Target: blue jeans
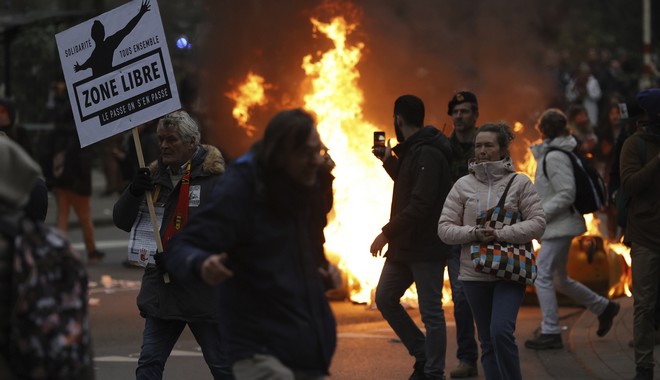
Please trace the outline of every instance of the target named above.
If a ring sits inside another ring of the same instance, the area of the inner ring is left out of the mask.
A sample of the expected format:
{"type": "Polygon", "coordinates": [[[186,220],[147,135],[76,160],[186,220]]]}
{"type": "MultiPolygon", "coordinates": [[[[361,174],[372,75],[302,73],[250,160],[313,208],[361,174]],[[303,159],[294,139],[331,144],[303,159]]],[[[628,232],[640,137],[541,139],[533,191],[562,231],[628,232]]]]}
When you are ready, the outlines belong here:
{"type": "Polygon", "coordinates": [[[444,375],[446,347],[446,326],[444,314],[442,307],[442,292],[444,271],[446,260],[410,263],[386,260],[377,286],[375,299],[378,309],[405,346],[410,354],[415,357],[417,362],[425,362],[424,373],[430,379],[442,379],[444,375]],[[400,299],[413,282],[416,284],[421,318],[426,330],[426,337],[400,304],[400,299]]]}
{"type": "Polygon", "coordinates": [[[197,322],[189,323],[177,320],[166,320],[147,316],[145,320],[145,328],[143,334],[143,341],[136,373],[136,380],[158,380],[162,379],[166,361],[186,325],[188,325],[202,351],[205,360],[215,380],[229,380],[233,379],[224,342],[221,341],[219,325],[206,322],[197,322]]]}
{"type": "Polygon", "coordinates": [[[475,366],[478,358],[478,350],[475,338],[474,319],[463,289],[462,281],[458,280],[460,264],[461,245],[454,245],[452,248],[452,255],[448,262],[448,270],[452,294],[452,299],[454,306],[454,316],[456,328],[457,350],[456,356],[460,362],[464,362],[475,366]]]}
{"type": "Polygon", "coordinates": [[[500,280],[502,281],[463,281],[463,287],[474,316],[482,352],[481,362],[483,367],[486,380],[522,380],[518,348],[514,337],[517,315],[525,293],[525,285],[516,282],[500,280]]]}

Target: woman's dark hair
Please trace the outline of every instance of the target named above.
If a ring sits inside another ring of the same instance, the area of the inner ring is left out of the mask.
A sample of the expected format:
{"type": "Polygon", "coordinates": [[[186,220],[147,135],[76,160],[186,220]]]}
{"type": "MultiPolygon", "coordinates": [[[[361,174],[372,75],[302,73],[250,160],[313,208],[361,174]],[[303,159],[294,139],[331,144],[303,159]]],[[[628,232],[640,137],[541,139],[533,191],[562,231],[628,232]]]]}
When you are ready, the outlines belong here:
{"type": "Polygon", "coordinates": [[[269,171],[273,169],[277,171],[283,170],[286,163],[286,157],[292,152],[302,149],[315,127],[315,121],[312,115],[299,108],[290,110],[281,111],[272,118],[266,127],[263,138],[253,146],[253,150],[259,166],[264,169],[269,171]]]}
{"type": "Polygon", "coordinates": [[[553,139],[560,136],[568,135],[570,132],[567,126],[567,116],[560,110],[555,108],[551,108],[542,113],[537,122],[536,127],[542,134],[546,138],[553,139]]]}
{"type": "Polygon", "coordinates": [[[302,205],[308,202],[311,192],[287,178],[286,170],[287,158],[293,154],[305,148],[308,139],[315,129],[315,120],[309,113],[301,109],[293,109],[280,112],[273,117],[266,127],[263,138],[255,144],[252,149],[256,160],[259,179],[257,191],[259,195],[267,203],[274,215],[281,217],[293,216],[302,210],[302,205]]]}
{"type": "Polygon", "coordinates": [[[495,122],[491,123],[487,123],[479,127],[475,135],[476,140],[476,135],[482,132],[492,132],[496,134],[498,143],[500,148],[501,152],[506,152],[507,156],[508,155],[510,143],[515,137],[514,133],[508,124],[504,122],[495,122]]]}

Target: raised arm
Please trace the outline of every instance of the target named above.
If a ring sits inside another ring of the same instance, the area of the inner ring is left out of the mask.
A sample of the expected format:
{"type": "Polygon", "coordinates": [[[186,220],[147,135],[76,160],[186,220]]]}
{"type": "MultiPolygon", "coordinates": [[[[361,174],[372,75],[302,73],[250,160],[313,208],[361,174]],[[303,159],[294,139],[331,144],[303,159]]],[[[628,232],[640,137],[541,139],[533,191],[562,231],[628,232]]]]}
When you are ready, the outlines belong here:
{"type": "Polygon", "coordinates": [[[143,0],[142,4],[139,11],[137,15],[131,19],[125,27],[117,32],[113,35],[107,38],[106,42],[114,49],[118,46],[121,42],[135,27],[144,14],[150,10],[150,4],[149,0],[143,0]]]}

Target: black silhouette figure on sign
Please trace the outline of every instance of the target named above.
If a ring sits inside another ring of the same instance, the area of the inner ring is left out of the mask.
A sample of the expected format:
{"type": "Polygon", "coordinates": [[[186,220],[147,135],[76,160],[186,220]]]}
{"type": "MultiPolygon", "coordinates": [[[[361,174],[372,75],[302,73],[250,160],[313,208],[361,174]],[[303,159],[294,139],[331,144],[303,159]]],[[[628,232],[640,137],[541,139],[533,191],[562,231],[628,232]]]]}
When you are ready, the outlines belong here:
{"type": "Polygon", "coordinates": [[[138,14],[132,19],[128,23],[125,27],[107,38],[105,38],[105,29],[101,21],[95,20],[91,29],[91,36],[95,43],[95,47],[88,59],[81,65],[76,61],[73,71],[77,72],[91,68],[94,77],[98,77],[112,71],[113,69],[113,58],[114,52],[121,42],[134,28],[145,13],[150,10],[150,4],[149,0],[143,0],[138,14]]]}

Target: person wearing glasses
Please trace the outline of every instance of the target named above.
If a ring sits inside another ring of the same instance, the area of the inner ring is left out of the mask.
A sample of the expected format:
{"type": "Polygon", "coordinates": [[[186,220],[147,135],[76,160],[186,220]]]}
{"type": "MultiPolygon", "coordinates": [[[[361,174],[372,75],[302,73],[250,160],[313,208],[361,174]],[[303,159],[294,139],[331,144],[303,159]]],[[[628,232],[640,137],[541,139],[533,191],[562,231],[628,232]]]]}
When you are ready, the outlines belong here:
{"type": "Polygon", "coordinates": [[[319,217],[328,206],[318,201],[323,190],[319,180],[320,172],[326,166],[324,146],[317,131],[314,118],[303,109],[291,109],[277,113],[267,125],[262,139],[229,166],[221,181],[214,189],[211,202],[174,237],[164,255],[166,270],[178,281],[202,281],[218,288],[223,338],[227,340],[233,373],[237,380],[260,379],[296,379],[319,380],[326,378],[336,344],[336,324],[326,296],[324,283],[329,274],[319,257],[323,250],[321,238],[323,222],[319,217]]]}

